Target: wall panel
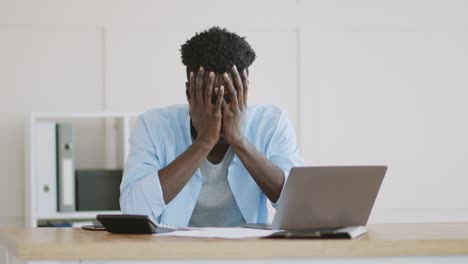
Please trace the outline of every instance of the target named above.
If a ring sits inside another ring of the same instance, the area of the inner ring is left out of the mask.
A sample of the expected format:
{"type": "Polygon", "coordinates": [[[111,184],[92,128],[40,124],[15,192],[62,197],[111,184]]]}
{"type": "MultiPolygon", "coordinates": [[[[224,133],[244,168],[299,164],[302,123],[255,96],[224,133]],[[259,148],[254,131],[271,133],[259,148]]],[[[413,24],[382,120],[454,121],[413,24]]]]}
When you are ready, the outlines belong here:
{"type": "Polygon", "coordinates": [[[468,99],[468,33],[327,33],[307,32],[303,33],[301,63],[301,99],[303,152],[308,164],[351,164],[385,164],[390,167],[377,203],[377,209],[431,209],[442,208],[467,210],[466,190],[468,170],[462,164],[468,164],[468,126],[466,97],[468,99]]]}
{"type": "MultiPolygon", "coordinates": [[[[257,52],[258,57],[251,69],[251,86],[250,103],[273,103],[287,110],[297,130],[302,151],[308,164],[389,164],[390,169],[372,219],[379,221],[419,221],[468,220],[468,207],[463,189],[467,182],[466,157],[468,148],[466,114],[467,61],[468,2],[457,0],[352,0],[241,0],[234,4],[215,0],[188,1],[136,0],[43,0],[0,0],[0,170],[0,225],[20,223],[23,217],[24,177],[23,129],[27,114],[32,111],[143,111],[150,108],[185,102],[184,87],[184,68],[180,61],[179,45],[195,33],[214,25],[224,26],[245,36],[257,52]]],[[[79,132],[93,136],[92,145],[104,144],[101,123],[79,132]]],[[[81,167],[92,167],[103,163],[104,152],[80,157],[81,167]]],[[[92,148],[88,146],[77,150],[83,154],[92,148]]]]}
{"type": "MultiPolygon", "coordinates": [[[[29,112],[36,111],[98,111],[102,110],[103,95],[102,90],[103,79],[102,64],[102,32],[98,30],[28,30],[14,29],[0,29],[0,116],[0,166],[1,170],[0,179],[0,221],[11,223],[17,223],[22,220],[24,201],[24,128],[29,112]]],[[[88,155],[77,155],[86,158],[79,163],[91,166],[95,160],[88,155]]],[[[83,150],[78,146],[76,150],[79,154],[83,150]]],[[[95,138],[97,144],[102,141],[99,137],[95,138]]]]}

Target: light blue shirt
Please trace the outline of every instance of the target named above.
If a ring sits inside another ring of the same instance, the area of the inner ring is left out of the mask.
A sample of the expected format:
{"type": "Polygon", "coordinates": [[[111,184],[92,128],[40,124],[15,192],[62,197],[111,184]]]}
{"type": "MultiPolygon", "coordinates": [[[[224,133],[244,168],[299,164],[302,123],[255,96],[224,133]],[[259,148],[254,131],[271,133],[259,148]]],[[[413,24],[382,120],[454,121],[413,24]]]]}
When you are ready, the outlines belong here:
{"type": "MultiPolygon", "coordinates": [[[[199,168],[180,192],[166,205],[164,201],[163,193],[159,179],[158,171],[168,165],[189,148],[192,143],[188,105],[175,105],[170,107],[150,110],[144,113],[138,118],[136,126],[129,140],[130,150],[120,188],[120,206],[123,214],[140,214],[152,216],[161,223],[184,227],[188,224],[202,188],[202,177],[199,168]]],[[[285,111],[271,105],[249,106],[245,115],[243,127],[243,132],[247,139],[254,147],[283,171],[286,179],[292,167],[303,165],[303,161],[299,155],[294,128],[288,119],[285,111]]],[[[264,223],[268,222],[267,198],[238,158],[235,154],[228,170],[228,181],[238,206],[247,223],[264,223]]]]}

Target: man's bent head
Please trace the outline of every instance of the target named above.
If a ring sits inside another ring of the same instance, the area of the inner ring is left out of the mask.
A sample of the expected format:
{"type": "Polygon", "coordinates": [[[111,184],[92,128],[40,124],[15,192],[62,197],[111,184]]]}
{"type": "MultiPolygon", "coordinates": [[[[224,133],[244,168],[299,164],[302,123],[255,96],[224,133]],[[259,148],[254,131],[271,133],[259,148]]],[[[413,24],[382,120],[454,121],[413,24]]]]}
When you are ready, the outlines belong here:
{"type": "Polygon", "coordinates": [[[252,64],[255,59],[256,55],[254,51],[245,39],[245,38],[221,28],[217,27],[213,27],[205,31],[198,33],[181,46],[181,56],[183,64],[186,66],[186,72],[188,77],[190,72],[197,72],[200,66],[204,67],[206,72],[212,71],[218,74],[228,72],[235,64],[239,71],[246,69],[252,64]]]}

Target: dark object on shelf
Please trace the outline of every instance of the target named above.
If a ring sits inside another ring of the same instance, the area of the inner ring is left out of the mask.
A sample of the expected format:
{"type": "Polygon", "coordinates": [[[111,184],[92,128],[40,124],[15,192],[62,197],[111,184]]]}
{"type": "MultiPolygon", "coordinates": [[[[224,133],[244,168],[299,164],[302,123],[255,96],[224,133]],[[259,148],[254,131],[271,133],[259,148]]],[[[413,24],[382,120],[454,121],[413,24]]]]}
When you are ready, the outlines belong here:
{"type": "Polygon", "coordinates": [[[115,170],[76,170],[76,199],[77,211],[101,211],[120,210],[119,202],[120,192],[120,187],[123,171],[119,169],[115,170]]]}

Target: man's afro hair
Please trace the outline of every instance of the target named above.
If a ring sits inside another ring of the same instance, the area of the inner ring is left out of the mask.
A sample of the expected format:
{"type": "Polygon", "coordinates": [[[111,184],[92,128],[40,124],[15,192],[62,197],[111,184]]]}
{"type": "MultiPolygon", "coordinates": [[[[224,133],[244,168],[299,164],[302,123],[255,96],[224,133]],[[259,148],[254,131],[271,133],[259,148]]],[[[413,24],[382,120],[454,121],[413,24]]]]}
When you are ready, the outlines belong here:
{"type": "Polygon", "coordinates": [[[241,71],[249,67],[255,59],[256,55],[254,51],[244,37],[240,37],[239,35],[230,32],[225,29],[215,26],[205,31],[196,34],[191,39],[187,40],[185,44],[181,45],[181,56],[183,64],[187,66],[187,73],[191,71],[196,72],[200,66],[204,67],[206,71],[212,71],[219,73],[228,72],[234,64],[241,71]]]}

